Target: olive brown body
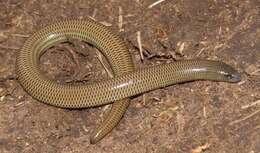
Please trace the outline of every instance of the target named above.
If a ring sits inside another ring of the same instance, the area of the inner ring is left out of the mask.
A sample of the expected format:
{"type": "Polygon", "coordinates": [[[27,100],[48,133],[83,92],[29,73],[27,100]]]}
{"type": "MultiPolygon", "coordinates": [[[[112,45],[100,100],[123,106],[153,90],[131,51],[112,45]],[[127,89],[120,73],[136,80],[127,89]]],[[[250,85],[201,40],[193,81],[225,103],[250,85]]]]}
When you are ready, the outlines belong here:
{"type": "Polygon", "coordinates": [[[113,103],[112,109],[103,123],[98,128],[91,138],[91,143],[95,143],[101,139],[117,125],[129,104],[129,97],[148,91],[178,83],[196,80],[208,80],[230,82],[238,82],[240,79],[238,72],[228,65],[222,62],[206,60],[185,60],[136,70],[126,46],[120,37],[111,32],[104,26],[89,19],[83,21],[79,20],[71,20],[59,22],[46,27],[32,35],[26,42],[24,46],[18,53],[16,65],[16,71],[18,80],[25,90],[33,97],[40,101],[54,106],[66,108],[84,108],[98,106],[113,103]],[[99,49],[106,58],[111,66],[114,76],[113,78],[101,81],[96,83],[83,85],[74,85],[60,84],[52,80],[47,79],[39,70],[39,58],[47,49],[59,43],[67,42],[69,38],[79,39],[92,44],[99,49]]]}

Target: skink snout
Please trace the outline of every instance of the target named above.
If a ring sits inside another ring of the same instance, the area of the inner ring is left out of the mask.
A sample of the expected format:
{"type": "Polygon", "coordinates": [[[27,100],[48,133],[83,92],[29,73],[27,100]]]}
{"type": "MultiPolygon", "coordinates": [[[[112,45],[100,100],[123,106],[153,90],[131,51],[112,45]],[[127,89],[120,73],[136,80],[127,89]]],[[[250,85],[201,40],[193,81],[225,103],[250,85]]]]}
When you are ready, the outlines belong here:
{"type": "Polygon", "coordinates": [[[237,72],[233,72],[235,73],[230,73],[226,74],[226,76],[229,82],[235,83],[241,81],[241,75],[237,72]]]}
{"type": "Polygon", "coordinates": [[[223,80],[222,81],[230,82],[232,83],[236,83],[240,81],[241,81],[241,74],[235,69],[231,66],[227,64],[222,62],[218,62],[219,64],[218,68],[221,70],[219,71],[218,72],[223,80]]]}

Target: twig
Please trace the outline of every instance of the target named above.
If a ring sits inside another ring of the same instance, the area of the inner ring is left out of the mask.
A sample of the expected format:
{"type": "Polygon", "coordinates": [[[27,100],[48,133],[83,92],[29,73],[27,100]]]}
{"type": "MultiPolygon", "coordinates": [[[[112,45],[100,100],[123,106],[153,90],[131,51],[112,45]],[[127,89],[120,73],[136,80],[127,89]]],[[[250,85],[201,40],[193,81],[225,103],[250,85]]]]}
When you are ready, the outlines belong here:
{"type": "Polygon", "coordinates": [[[110,71],[105,64],[103,60],[102,55],[99,51],[96,51],[97,57],[100,62],[104,68],[110,78],[114,78],[113,77],[112,71],[111,73],[110,71]]]}
{"type": "Polygon", "coordinates": [[[202,48],[196,55],[197,57],[200,56],[205,49],[206,48],[202,48]]]}
{"type": "Polygon", "coordinates": [[[207,111],[205,105],[203,108],[203,114],[204,118],[207,118],[207,111]]]}
{"type": "Polygon", "coordinates": [[[185,47],[185,42],[179,42],[178,41],[177,46],[179,46],[178,53],[181,55],[183,55],[183,51],[185,47]]]}
{"type": "Polygon", "coordinates": [[[169,119],[166,119],[167,121],[172,118],[174,114],[178,109],[180,107],[176,106],[175,107],[171,107],[166,110],[161,112],[158,116],[159,117],[165,116],[169,119]]]}
{"type": "Polygon", "coordinates": [[[241,85],[245,83],[247,81],[243,80],[239,82],[238,85],[241,85]]]}
{"type": "MultiPolygon", "coordinates": [[[[177,112],[176,116],[177,126],[177,134],[179,135],[183,132],[186,122],[184,116],[181,111],[182,110],[178,111],[177,112]]],[[[176,106],[176,108],[175,106],[176,110],[180,107],[176,106]]]]}
{"type": "Polygon", "coordinates": [[[14,106],[17,107],[18,107],[26,103],[23,101],[18,103],[14,106]]]}
{"type": "Polygon", "coordinates": [[[159,0],[155,2],[148,6],[148,8],[151,8],[155,6],[156,5],[157,5],[162,2],[166,0],[159,0]]]}
{"type": "Polygon", "coordinates": [[[254,102],[243,106],[240,108],[245,109],[246,109],[250,107],[252,107],[256,105],[259,105],[260,104],[260,100],[258,100],[254,102]]]}
{"type": "Polygon", "coordinates": [[[89,132],[88,128],[84,125],[83,124],[82,128],[85,132],[89,132]]]}
{"type": "Polygon", "coordinates": [[[260,69],[258,69],[254,71],[250,74],[253,75],[260,75],[260,69]]]}
{"type": "Polygon", "coordinates": [[[146,94],[144,93],[142,97],[143,99],[142,98],[142,103],[145,107],[146,103],[146,94]]]}
{"type": "Polygon", "coordinates": [[[29,36],[30,35],[18,34],[11,34],[12,36],[17,37],[28,38],[29,36]]]}
{"type": "Polygon", "coordinates": [[[95,8],[92,15],[92,18],[95,18],[97,13],[97,9],[95,8]]]}
{"type": "Polygon", "coordinates": [[[144,58],[142,46],[141,37],[141,33],[139,30],[137,33],[137,38],[138,46],[140,54],[141,59],[143,62],[144,58]]]}
{"type": "Polygon", "coordinates": [[[122,11],[123,13],[122,8],[123,7],[119,6],[119,26],[118,24],[120,32],[123,31],[124,31],[123,26],[123,16],[122,13],[123,15],[122,11]]]}
{"type": "Polygon", "coordinates": [[[205,144],[201,146],[196,147],[198,148],[192,149],[191,153],[200,153],[209,148],[210,146],[210,144],[208,143],[205,144]]]}
{"type": "Polygon", "coordinates": [[[108,27],[112,26],[112,24],[105,21],[101,21],[100,23],[108,27]]]}
{"type": "Polygon", "coordinates": [[[260,112],[260,108],[259,110],[257,110],[249,115],[241,119],[233,121],[230,123],[228,124],[231,125],[236,124],[240,122],[244,121],[252,117],[258,113],[260,112]]]}

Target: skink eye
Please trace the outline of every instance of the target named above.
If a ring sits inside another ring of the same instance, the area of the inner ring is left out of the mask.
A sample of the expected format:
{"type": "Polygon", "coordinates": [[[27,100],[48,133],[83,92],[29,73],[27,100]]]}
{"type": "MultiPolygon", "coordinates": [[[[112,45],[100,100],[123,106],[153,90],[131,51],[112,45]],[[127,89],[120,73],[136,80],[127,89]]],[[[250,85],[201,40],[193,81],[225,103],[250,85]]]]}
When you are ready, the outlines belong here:
{"type": "Polygon", "coordinates": [[[233,75],[232,74],[228,74],[228,73],[224,75],[230,80],[234,79],[233,78],[233,75]]]}
{"type": "Polygon", "coordinates": [[[229,73],[225,74],[225,77],[231,82],[237,82],[241,81],[241,77],[239,73],[235,72],[237,73],[231,74],[229,73]]]}

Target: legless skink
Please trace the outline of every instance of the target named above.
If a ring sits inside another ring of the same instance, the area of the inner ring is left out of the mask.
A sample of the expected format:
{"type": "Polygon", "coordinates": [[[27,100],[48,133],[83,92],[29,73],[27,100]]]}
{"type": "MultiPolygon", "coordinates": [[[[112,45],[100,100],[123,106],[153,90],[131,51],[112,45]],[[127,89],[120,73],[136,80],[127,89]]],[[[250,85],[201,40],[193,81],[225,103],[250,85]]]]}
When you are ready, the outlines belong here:
{"type": "Polygon", "coordinates": [[[117,35],[113,33],[104,26],[90,19],[83,20],[71,20],[58,22],[42,29],[35,33],[27,40],[22,49],[18,52],[16,66],[16,71],[18,80],[24,89],[33,97],[42,102],[55,106],[65,108],[84,108],[109,104],[113,103],[112,108],[106,119],[98,128],[91,138],[91,143],[95,143],[99,141],[117,125],[126,110],[129,103],[129,97],[145,92],[156,89],[183,82],[197,80],[208,80],[230,82],[236,82],[240,81],[240,74],[230,66],[222,62],[205,60],[185,60],[136,70],[125,43],[117,35]],[[69,38],[78,39],[92,44],[100,50],[107,59],[112,68],[114,78],[101,81],[101,82],[83,85],[74,85],[60,84],[52,80],[47,79],[39,70],[39,58],[47,49],[59,43],[67,42],[69,38]]]}

